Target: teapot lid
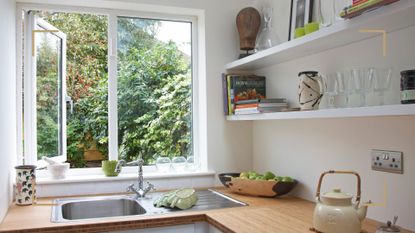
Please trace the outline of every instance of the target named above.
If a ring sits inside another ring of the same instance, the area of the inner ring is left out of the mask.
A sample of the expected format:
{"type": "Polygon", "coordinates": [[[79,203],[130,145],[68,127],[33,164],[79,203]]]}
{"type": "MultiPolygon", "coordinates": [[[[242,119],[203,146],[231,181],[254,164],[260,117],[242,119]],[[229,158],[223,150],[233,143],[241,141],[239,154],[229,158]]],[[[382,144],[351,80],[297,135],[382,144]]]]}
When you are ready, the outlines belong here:
{"type": "Polygon", "coordinates": [[[341,189],[339,188],[335,188],[330,192],[328,192],[324,194],[323,193],[323,197],[327,198],[340,199],[351,199],[352,197],[352,196],[346,193],[341,192],[341,189]]]}
{"type": "Polygon", "coordinates": [[[307,75],[316,76],[318,73],[318,71],[301,71],[303,72],[299,72],[298,77],[302,75],[303,74],[307,75]]]}
{"type": "Polygon", "coordinates": [[[352,195],[345,193],[341,192],[341,190],[340,188],[336,188],[329,192],[325,193],[322,195],[322,199],[324,203],[328,204],[337,205],[349,205],[351,204],[351,200],[353,197],[352,195]]]}

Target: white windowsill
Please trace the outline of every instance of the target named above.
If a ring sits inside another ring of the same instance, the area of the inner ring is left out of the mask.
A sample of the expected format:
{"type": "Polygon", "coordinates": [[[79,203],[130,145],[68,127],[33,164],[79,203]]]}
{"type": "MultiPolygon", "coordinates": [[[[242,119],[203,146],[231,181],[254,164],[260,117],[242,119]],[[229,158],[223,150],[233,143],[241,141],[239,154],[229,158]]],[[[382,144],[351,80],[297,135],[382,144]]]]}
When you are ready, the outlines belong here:
{"type": "MultiPolygon", "coordinates": [[[[68,176],[64,179],[54,179],[50,177],[41,177],[36,179],[36,183],[40,185],[54,184],[75,183],[101,182],[106,182],[128,180],[138,179],[138,175],[136,171],[136,173],[130,173],[120,174],[116,177],[108,177],[102,174],[78,175],[72,175],[68,176]]],[[[149,180],[156,179],[171,178],[175,178],[209,176],[214,176],[216,172],[212,171],[196,171],[192,172],[172,172],[168,173],[152,172],[144,172],[144,179],[149,180]]]]}

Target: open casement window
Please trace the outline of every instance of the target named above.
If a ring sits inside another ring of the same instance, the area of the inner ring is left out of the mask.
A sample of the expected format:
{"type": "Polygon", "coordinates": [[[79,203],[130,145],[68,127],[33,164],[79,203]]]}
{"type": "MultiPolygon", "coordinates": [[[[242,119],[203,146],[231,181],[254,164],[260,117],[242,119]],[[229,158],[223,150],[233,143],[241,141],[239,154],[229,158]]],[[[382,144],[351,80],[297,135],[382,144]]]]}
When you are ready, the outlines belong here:
{"type": "Polygon", "coordinates": [[[24,47],[25,45],[24,62],[24,105],[23,109],[24,123],[24,164],[35,164],[39,166],[43,166],[46,164],[41,160],[44,155],[56,161],[66,161],[66,74],[66,35],[53,26],[41,19],[37,18],[33,12],[28,12],[25,16],[24,47]]]}

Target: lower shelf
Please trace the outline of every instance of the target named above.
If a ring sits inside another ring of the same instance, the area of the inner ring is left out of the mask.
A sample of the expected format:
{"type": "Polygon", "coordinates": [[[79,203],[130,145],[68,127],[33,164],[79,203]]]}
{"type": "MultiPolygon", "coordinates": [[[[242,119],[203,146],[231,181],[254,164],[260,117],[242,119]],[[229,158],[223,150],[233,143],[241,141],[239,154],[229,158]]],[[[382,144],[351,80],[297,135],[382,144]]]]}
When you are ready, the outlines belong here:
{"type": "Polygon", "coordinates": [[[307,119],[330,118],[339,118],[362,117],[391,116],[396,116],[415,115],[415,104],[407,104],[405,105],[393,105],[377,106],[354,108],[325,109],[309,111],[281,112],[268,113],[256,114],[242,115],[238,115],[226,116],[227,120],[231,121],[248,120],[268,120],[291,119],[307,119]]]}

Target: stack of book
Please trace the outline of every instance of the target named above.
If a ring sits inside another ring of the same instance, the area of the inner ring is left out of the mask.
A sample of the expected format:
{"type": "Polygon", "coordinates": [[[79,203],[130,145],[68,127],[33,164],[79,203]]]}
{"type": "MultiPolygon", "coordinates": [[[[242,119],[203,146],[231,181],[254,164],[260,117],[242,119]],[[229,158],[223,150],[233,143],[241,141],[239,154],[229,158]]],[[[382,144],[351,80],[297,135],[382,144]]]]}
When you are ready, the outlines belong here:
{"type": "Polygon", "coordinates": [[[349,6],[344,8],[340,14],[341,18],[352,18],[357,16],[365,12],[376,9],[382,6],[387,5],[398,1],[400,0],[353,0],[353,4],[349,6]]]}
{"type": "Polygon", "coordinates": [[[235,115],[249,114],[264,113],[275,112],[279,112],[289,107],[287,103],[285,98],[277,98],[275,99],[262,99],[254,100],[240,101],[235,103],[235,115]]]}
{"type": "Polygon", "coordinates": [[[250,101],[254,100],[257,101],[260,99],[266,99],[266,82],[264,76],[250,75],[226,74],[222,74],[223,94],[224,107],[224,111],[225,115],[231,115],[235,114],[235,107],[237,102],[244,101],[250,101]]]}
{"type": "Polygon", "coordinates": [[[250,114],[272,112],[282,111],[288,107],[286,99],[282,98],[274,99],[266,99],[266,79],[264,76],[250,75],[226,74],[222,74],[223,92],[224,111],[225,115],[244,114],[250,114]]]}

